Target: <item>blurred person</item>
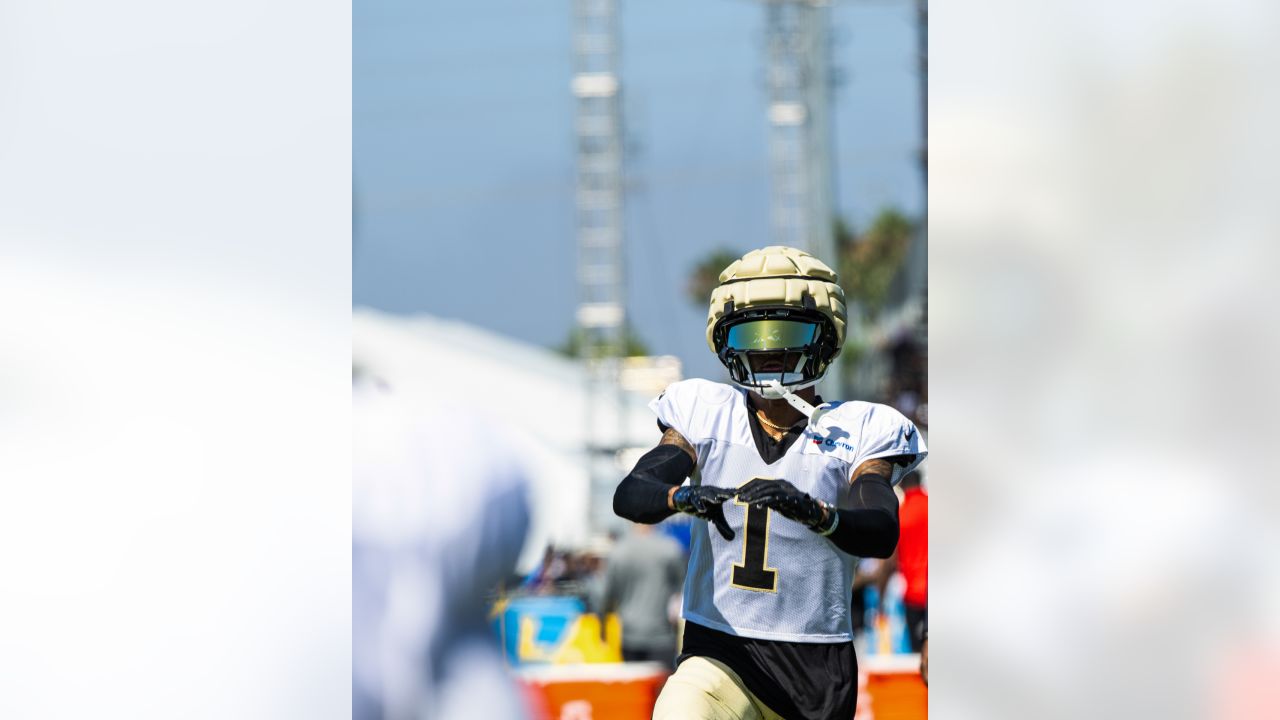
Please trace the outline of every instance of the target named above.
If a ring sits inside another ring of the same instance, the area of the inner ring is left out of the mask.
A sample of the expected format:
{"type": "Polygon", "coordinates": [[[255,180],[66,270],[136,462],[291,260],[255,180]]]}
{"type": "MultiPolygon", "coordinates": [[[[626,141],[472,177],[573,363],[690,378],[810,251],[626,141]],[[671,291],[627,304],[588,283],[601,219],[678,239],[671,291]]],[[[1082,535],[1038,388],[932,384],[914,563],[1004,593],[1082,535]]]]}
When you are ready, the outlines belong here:
{"type": "Polygon", "coordinates": [[[875,584],[877,578],[875,574],[867,571],[864,567],[865,560],[860,560],[855,566],[855,574],[852,587],[851,606],[851,616],[852,628],[855,638],[866,630],[866,588],[875,584]]]}
{"type": "Polygon", "coordinates": [[[923,403],[927,380],[926,376],[927,366],[926,357],[914,339],[907,337],[892,343],[888,349],[891,369],[885,398],[897,409],[908,417],[915,417],[919,405],[923,403]]]}
{"type": "Polygon", "coordinates": [[[899,483],[904,495],[899,510],[900,536],[898,546],[893,555],[884,563],[882,572],[885,580],[896,571],[902,574],[905,581],[905,589],[903,600],[912,652],[920,652],[927,620],[928,576],[928,496],[922,486],[919,472],[910,472],[899,483]]]}
{"type": "Polygon", "coordinates": [[[359,382],[353,392],[352,506],[352,716],[357,720],[485,718],[522,718],[526,714],[487,622],[487,594],[513,572],[529,524],[528,481],[491,422],[470,417],[464,402],[424,416],[412,412],[391,393],[359,382]]]}
{"type": "Polygon", "coordinates": [[[685,558],[680,544],[671,537],[654,531],[653,526],[638,524],[615,545],[605,570],[601,607],[603,613],[617,612],[622,626],[622,654],[625,661],[655,661],[673,667],[676,651],[676,629],[669,612],[672,597],[680,592],[685,573],[685,558]]]}
{"type": "Polygon", "coordinates": [[[922,630],[922,637],[920,667],[921,679],[925,686],[928,687],[928,647],[927,624],[927,619],[922,630]]]}
{"type": "Polygon", "coordinates": [[[843,346],[846,318],[844,296],[833,270],[806,252],[776,245],[748,253],[724,270],[710,300],[707,343],[730,372],[733,386],[693,379],[675,383],[651,403],[663,432],[661,443],[643,457],[614,493],[614,512],[638,523],[655,523],[679,511],[707,521],[694,524],[682,612],[686,621],[678,667],[659,695],[653,718],[709,718],[815,720],[848,720],[854,713],[857,671],[850,608],[856,556],[888,558],[898,542],[898,501],[892,486],[925,458],[927,451],[916,427],[894,408],[867,402],[824,402],[813,390],[843,346]]]}
{"type": "Polygon", "coordinates": [[[525,586],[535,594],[551,594],[555,592],[557,585],[564,580],[569,571],[568,554],[562,550],[557,550],[554,546],[548,545],[544,552],[543,560],[537,569],[526,579],[525,586]]]}
{"type": "Polygon", "coordinates": [[[566,580],[578,583],[586,583],[594,579],[602,567],[599,561],[599,556],[593,548],[585,548],[571,552],[568,556],[568,571],[565,576],[566,580]]]}
{"type": "Polygon", "coordinates": [[[867,611],[872,608],[868,607],[868,590],[875,589],[876,605],[874,609],[878,612],[882,609],[881,603],[885,595],[888,578],[884,571],[886,560],[882,559],[864,557],[856,560],[852,592],[851,613],[852,624],[855,639],[872,628],[868,624],[867,611]]]}
{"type": "Polygon", "coordinates": [[[579,580],[579,594],[588,610],[599,615],[604,619],[603,601],[605,589],[607,564],[605,559],[616,544],[616,539],[603,537],[595,539],[588,543],[581,556],[581,576],[579,580]]]}
{"type": "Polygon", "coordinates": [[[543,583],[545,578],[547,578],[551,567],[555,559],[555,550],[553,545],[547,545],[544,549],[542,558],[538,565],[523,579],[521,586],[526,589],[535,592],[543,583]]]}
{"type": "Polygon", "coordinates": [[[551,560],[544,572],[542,580],[543,585],[552,587],[569,579],[571,572],[571,560],[570,553],[566,548],[552,552],[551,560]]]}

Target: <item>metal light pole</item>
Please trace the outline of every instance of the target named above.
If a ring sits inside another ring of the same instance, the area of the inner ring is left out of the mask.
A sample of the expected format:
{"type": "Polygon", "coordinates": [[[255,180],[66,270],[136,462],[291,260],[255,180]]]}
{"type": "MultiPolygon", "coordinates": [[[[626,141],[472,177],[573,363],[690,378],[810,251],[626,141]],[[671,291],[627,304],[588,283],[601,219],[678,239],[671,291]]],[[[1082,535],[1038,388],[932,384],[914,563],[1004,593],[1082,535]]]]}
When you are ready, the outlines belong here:
{"type": "MultiPolygon", "coordinates": [[[[837,263],[833,224],[834,218],[831,124],[830,8],[828,0],[766,0],[766,72],[769,100],[772,235],[775,243],[804,249],[835,268],[837,263]]],[[[819,386],[819,393],[828,398],[841,397],[840,370],[833,365],[819,386]]]]}
{"type": "Polygon", "coordinates": [[[618,25],[616,0],[574,0],[574,73],[571,86],[576,102],[577,178],[575,195],[579,298],[576,320],[587,371],[585,422],[591,486],[588,504],[588,523],[598,529],[608,524],[612,516],[609,500],[617,480],[612,457],[624,438],[624,414],[619,374],[626,324],[623,245],[623,157],[620,100],[621,85],[618,74],[618,25]],[[601,410],[616,421],[616,434],[610,433],[602,418],[595,416],[601,410]]]}

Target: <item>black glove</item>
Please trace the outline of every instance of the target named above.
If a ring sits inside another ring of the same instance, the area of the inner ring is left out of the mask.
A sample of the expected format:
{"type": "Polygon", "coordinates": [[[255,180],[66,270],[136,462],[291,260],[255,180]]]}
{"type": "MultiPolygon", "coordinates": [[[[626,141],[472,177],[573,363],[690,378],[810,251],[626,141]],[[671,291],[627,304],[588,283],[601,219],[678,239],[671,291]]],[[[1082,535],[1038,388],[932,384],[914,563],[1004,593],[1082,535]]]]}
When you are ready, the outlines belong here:
{"type": "MultiPolygon", "coordinates": [[[[821,527],[824,517],[824,505],[786,480],[757,478],[750,481],[737,490],[737,499],[745,503],[767,507],[779,512],[783,516],[805,525],[815,531],[820,532],[825,528],[821,527]]],[[[827,518],[828,526],[835,512],[830,512],[827,518]]]]}
{"type": "Polygon", "coordinates": [[[728,524],[721,505],[724,501],[734,497],[735,489],[698,485],[679,486],[672,498],[676,511],[687,513],[711,522],[726,540],[734,540],[735,534],[728,524]]]}

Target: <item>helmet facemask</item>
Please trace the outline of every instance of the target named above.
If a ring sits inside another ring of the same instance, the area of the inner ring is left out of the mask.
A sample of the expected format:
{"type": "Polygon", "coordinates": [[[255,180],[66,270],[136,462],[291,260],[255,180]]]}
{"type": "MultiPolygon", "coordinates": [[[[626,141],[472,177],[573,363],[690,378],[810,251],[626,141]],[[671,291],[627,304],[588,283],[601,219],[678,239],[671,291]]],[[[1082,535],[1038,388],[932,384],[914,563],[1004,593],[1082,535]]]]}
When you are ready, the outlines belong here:
{"type": "Polygon", "coordinates": [[[727,368],[734,383],[768,398],[775,399],[783,396],[780,387],[792,392],[813,385],[821,378],[835,353],[834,341],[835,333],[830,321],[821,313],[811,309],[781,306],[753,308],[736,312],[727,312],[712,332],[718,358],[727,368]]]}

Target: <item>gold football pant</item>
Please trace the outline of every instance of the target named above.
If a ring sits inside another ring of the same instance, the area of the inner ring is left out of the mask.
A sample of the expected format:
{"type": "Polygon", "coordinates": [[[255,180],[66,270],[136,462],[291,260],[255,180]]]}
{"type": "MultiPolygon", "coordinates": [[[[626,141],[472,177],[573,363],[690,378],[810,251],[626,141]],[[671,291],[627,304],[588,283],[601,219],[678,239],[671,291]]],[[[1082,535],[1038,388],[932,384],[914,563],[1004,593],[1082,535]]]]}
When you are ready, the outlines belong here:
{"type": "Polygon", "coordinates": [[[656,702],[652,720],[784,720],[779,715],[769,709],[745,687],[741,679],[729,668],[717,660],[701,657],[691,657],[680,664],[674,674],[669,677],[656,702]]]}

